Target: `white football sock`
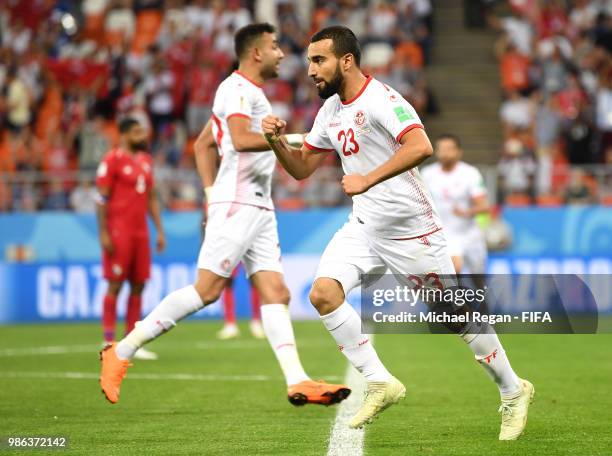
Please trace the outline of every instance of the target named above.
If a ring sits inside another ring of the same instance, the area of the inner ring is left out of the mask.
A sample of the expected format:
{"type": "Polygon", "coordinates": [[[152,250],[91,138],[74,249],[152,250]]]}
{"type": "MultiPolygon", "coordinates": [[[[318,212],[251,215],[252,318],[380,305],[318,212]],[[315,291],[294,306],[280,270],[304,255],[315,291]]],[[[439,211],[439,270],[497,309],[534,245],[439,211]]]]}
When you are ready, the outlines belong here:
{"type": "Polygon", "coordinates": [[[175,291],[165,297],[145,319],[136,323],[136,327],[123,339],[116,345],[116,353],[118,358],[123,359],[129,359],[133,357],[135,352],[146,343],[154,339],[173,328],[177,322],[201,309],[204,305],[193,284],[175,291]]]}
{"type": "Polygon", "coordinates": [[[321,316],[323,323],[334,338],[340,349],[354,367],[362,374],[366,377],[367,381],[388,381],[392,376],[381,362],[370,340],[370,336],[366,334],[361,334],[361,320],[359,314],[345,301],[341,306],[329,314],[321,316]]]}
{"type": "Polygon", "coordinates": [[[475,332],[475,334],[465,334],[461,335],[462,339],[466,342],[474,354],[476,359],[498,386],[501,396],[513,396],[521,390],[521,386],[520,379],[513,370],[497,335],[490,325],[484,326],[479,326],[476,329],[473,324],[470,332],[475,332]]]}
{"type": "Polygon", "coordinates": [[[265,334],[274,352],[284,374],[286,382],[288,386],[296,384],[309,379],[303,368],[297,351],[294,334],[290,317],[288,306],[284,304],[265,304],[261,306],[261,320],[265,334]]]}

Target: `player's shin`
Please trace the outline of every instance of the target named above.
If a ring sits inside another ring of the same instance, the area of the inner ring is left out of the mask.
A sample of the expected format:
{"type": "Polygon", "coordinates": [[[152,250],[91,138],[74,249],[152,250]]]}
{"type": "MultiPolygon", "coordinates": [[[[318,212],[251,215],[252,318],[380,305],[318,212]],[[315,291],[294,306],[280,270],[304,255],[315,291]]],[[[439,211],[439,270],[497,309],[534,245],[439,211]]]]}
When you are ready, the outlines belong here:
{"type": "Polygon", "coordinates": [[[361,327],[361,320],[357,312],[346,302],[345,302],[332,312],[326,315],[321,316],[323,323],[335,340],[339,348],[349,361],[359,372],[365,376],[368,382],[386,382],[392,377],[379,358],[370,340],[370,336],[366,334],[362,334],[361,327]]]}
{"type": "Polygon", "coordinates": [[[128,299],[127,309],[126,314],[126,330],[125,335],[129,334],[134,328],[136,323],[140,317],[142,306],[142,294],[131,294],[128,299]]]}
{"type": "Polygon", "coordinates": [[[288,306],[284,304],[266,304],[261,306],[261,317],[264,331],[284,374],[288,386],[297,384],[301,382],[309,379],[303,368],[297,351],[295,339],[289,312],[288,306]]]}
{"type": "Polygon", "coordinates": [[[498,386],[501,396],[509,396],[516,395],[521,389],[520,379],[513,370],[507,357],[504,349],[497,335],[492,327],[487,324],[478,324],[472,323],[460,335],[467,344],[474,354],[476,359],[498,386]]]}
{"type": "Polygon", "coordinates": [[[116,305],[117,307],[117,296],[109,293],[104,296],[102,321],[104,341],[109,343],[114,341],[115,339],[116,322],[117,312],[116,305]]]}
{"type": "Polygon", "coordinates": [[[165,297],[151,313],[142,321],[136,324],[136,327],[122,340],[117,344],[116,351],[118,358],[123,359],[131,359],[136,351],[145,344],[173,328],[177,322],[197,311],[203,307],[204,303],[193,285],[191,285],[175,291],[165,297]]]}

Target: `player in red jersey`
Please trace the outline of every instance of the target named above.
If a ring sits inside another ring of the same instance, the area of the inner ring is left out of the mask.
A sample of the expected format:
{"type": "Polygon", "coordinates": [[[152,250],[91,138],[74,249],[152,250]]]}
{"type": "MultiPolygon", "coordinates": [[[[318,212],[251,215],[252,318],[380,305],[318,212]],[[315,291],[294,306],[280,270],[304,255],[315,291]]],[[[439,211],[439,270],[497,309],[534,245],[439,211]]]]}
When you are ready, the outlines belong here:
{"type": "MultiPolygon", "coordinates": [[[[126,319],[126,334],[132,330],[140,317],[142,294],[146,280],[149,278],[151,258],[147,220],[147,213],[151,214],[157,231],[156,250],[161,253],[165,246],[165,239],[160,216],[160,208],[153,183],[153,165],[151,157],[146,151],[148,146],[146,129],[133,118],[125,118],[118,123],[121,136],[121,146],[110,151],[104,156],[98,168],[96,182],[99,194],[97,208],[100,242],[103,253],[102,259],[104,276],[108,281],[108,289],[104,299],[102,323],[105,343],[112,343],[115,339],[117,297],[124,281],[128,280],[130,284],[130,295],[128,301],[126,319]]],[[[140,359],[157,359],[156,353],[141,349],[137,355],[140,359]]]]}

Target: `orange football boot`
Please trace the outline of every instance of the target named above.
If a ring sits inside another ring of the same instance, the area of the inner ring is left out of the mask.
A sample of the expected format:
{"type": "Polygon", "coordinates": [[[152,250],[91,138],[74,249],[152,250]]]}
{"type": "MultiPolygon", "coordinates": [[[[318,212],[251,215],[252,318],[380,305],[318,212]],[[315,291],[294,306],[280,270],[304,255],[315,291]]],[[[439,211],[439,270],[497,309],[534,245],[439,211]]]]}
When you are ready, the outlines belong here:
{"type": "Polygon", "coordinates": [[[119,398],[121,384],[127,372],[127,368],[132,365],[128,360],[122,360],[118,358],[115,350],[116,342],[108,345],[100,351],[101,368],[101,372],[99,380],[102,390],[107,400],[113,404],[118,402],[119,398]]]}
{"type": "Polygon", "coordinates": [[[348,397],[351,392],[350,388],[344,385],[331,384],[321,381],[306,380],[294,385],[288,387],[288,401],[295,406],[301,406],[307,403],[316,404],[320,404],[328,406],[334,404],[339,403],[348,397]]]}

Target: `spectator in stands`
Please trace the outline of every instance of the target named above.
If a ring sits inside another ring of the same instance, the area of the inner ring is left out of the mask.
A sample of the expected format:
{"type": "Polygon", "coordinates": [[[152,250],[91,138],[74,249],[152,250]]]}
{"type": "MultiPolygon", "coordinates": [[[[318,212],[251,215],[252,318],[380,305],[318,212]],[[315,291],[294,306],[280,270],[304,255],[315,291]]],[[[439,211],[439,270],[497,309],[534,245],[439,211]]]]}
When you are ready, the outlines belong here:
{"type": "Polygon", "coordinates": [[[49,190],[43,202],[42,209],[47,210],[63,210],[68,209],[69,205],[67,192],[65,191],[63,181],[60,179],[55,178],[51,180],[51,181],[49,190]]]}
{"type": "Polygon", "coordinates": [[[198,49],[194,49],[195,59],[195,65],[188,70],[187,79],[187,109],[186,116],[188,132],[191,137],[198,135],[210,117],[212,111],[212,107],[214,92],[211,88],[216,87],[220,81],[220,76],[218,71],[215,66],[211,53],[206,49],[198,49]]]}
{"type": "Polygon", "coordinates": [[[161,55],[152,64],[151,72],[144,78],[144,89],[147,99],[147,109],[150,115],[152,126],[156,138],[162,128],[172,122],[173,118],[174,102],[172,95],[172,90],[174,82],[174,77],[171,71],[169,71],[161,55]]]}
{"type": "Polygon", "coordinates": [[[596,95],[595,103],[596,113],[596,125],[600,132],[600,139],[598,147],[598,152],[605,157],[603,151],[612,146],[612,63],[607,67],[602,70],[599,80],[599,86],[596,95]]]}
{"type": "Polygon", "coordinates": [[[6,119],[9,130],[14,134],[18,135],[30,122],[32,117],[31,108],[31,98],[27,87],[17,76],[17,67],[12,67],[8,69],[6,76],[6,86],[7,90],[6,101],[6,110],[7,112],[6,119]]]}
{"type": "Polygon", "coordinates": [[[570,182],[564,194],[564,201],[566,204],[577,205],[586,205],[595,203],[596,199],[590,188],[585,184],[585,172],[581,169],[576,167],[571,170],[570,177],[570,182]]]}
{"type": "Polygon", "coordinates": [[[530,152],[520,140],[514,138],[506,141],[504,145],[504,153],[498,165],[499,181],[500,200],[504,201],[507,196],[513,194],[526,195],[533,196],[534,178],[536,170],[536,164],[531,150],[530,152]]]}
{"type": "Polygon", "coordinates": [[[561,137],[562,123],[562,119],[557,108],[555,97],[549,96],[542,100],[543,95],[539,92],[534,95],[538,103],[535,118],[535,125],[536,154],[538,162],[538,175],[536,185],[538,193],[549,194],[551,190],[553,158],[557,153],[558,143],[561,137]]]}
{"type": "Polygon", "coordinates": [[[72,191],[70,195],[70,208],[76,212],[85,213],[95,213],[96,198],[97,192],[95,188],[92,184],[90,178],[82,178],[79,183],[72,191]]]}
{"type": "Polygon", "coordinates": [[[500,108],[500,117],[502,121],[504,129],[508,134],[518,128],[525,129],[530,127],[533,121],[534,111],[534,105],[530,98],[521,96],[516,90],[510,90],[507,94],[507,98],[502,104],[500,108]]]}
{"type": "Polygon", "coordinates": [[[112,46],[131,41],[135,32],[136,22],[136,18],[133,9],[133,4],[132,0],[114,0],[109,10],[106,14],[104,25],[105,33],[105,41],[107,45],[112,46]]]}
{"type": "Polygon", "coordinates": [[[517,91],[522,93],[530,87],[530,71],[531,59],[526,55],[519,52],[514,44],[510,43],[506,43],[506,47],[500,58],[500,64],[501,82],[502,88],[506,91],[517,91]]]}

